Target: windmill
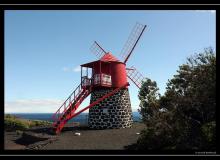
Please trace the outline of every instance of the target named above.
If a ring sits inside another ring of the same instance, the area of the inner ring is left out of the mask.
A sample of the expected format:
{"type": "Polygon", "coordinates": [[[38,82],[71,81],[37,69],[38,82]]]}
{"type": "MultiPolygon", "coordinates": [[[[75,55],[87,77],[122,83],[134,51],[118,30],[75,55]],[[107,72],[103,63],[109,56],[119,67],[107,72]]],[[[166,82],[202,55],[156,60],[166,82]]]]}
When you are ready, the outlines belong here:
{"type": "Polygon", "coordinates": [[[141,87],[141,83],[144,78],[137,70],[134,66],[126,68],[126,64],[138,42],[144,31],[146,26],[139,23],[136,23],[122,50],[120,54],[122,60],[121,61],[114,56],[109,52],[107,52],[95,41],[90,50],[98,57],[98,60],[81,65],[81,83],[70,95],[57,111],[53,115],[53,121],[54,119],[53,127],[56,133],[60,133],[65,124],[71,119],[75,117],[89,108],[88,126],[94,129],[117,128],[127,128],[132,126],[132,113],[129,93],[128,88],[129,84],[127,80],[127,76],[139,89],[141,87]],[[88,97],[91,93],[90,105],[84,108],[77,112],[76,110],[86,97],[88,97]],[[88,70],[91,70],[91,75],[88,74],[88,70]],[[86,73],[82,74],[85,69],[86,73]]]}

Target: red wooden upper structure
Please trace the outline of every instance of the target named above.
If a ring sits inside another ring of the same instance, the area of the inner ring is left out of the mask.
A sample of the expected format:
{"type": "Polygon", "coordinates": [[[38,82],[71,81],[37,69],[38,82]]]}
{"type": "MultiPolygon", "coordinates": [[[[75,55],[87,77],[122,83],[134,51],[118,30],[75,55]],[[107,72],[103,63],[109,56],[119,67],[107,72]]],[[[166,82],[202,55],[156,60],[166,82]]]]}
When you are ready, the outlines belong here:
{"type": "Polygon", "coordinates": [[[117,88],[122,86],[127,83],[127,79],[126,68],[125,64],[122,62],[121,62],[110,53],[107,53],[99,60],[84,64],[81,65],[81,82],[84,82],[83,86],[90,86],[99,88],[102,87],[108,87],[117,88]],[[91,68],[92,72],[91,74],[91,78],[89,78],[88,72],[88,68],[91,68]],[[82,73],[84,69],[83,67],[85,67],[87,72],[85,76],[82,75],[82,73]]]}

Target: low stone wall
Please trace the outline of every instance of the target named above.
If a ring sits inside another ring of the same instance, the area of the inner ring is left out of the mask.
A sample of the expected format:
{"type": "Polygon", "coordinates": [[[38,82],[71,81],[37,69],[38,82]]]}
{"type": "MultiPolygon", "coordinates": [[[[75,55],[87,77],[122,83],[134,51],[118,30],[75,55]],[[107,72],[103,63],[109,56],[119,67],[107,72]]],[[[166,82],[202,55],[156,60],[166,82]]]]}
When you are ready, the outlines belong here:
{"type": "MultiPolygon", "coordinates": [[[[114,95],[107,98],[98,104],[91,108],[89,110],[88,124],[89,128],[96,129],[117,128],[129,128],[131,127],[133,122],[132,117],[132,113],[130,99],[128,89],[121,89],[115,94],[114,95]]],[[[99,98],[112,91],[114,89],[100,89],[93,92],[92,91],[90,103],[94,102],[95,101],[99,98]]]]}

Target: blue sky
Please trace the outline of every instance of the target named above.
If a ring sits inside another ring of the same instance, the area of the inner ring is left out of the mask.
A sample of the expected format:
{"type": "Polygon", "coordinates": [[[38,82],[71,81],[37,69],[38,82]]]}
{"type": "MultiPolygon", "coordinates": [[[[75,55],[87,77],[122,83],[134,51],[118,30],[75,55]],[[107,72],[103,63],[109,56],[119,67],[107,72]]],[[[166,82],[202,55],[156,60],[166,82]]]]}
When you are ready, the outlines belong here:
{"type": "MultiPolygon", "coordinates": [[[[136,22],[147,25],[146,29],[134,51],[127,63],[128,67],[134,65],[144,76],[156,81],[162,95],[165,91],[166,83],[176,72],[178,66],[186,62],[186,58],[194,53],[202,52],[205,47],[210,47],[216,48],[216,15],[215,11],[187,10],[170,10],[158,11],[154,10],[148,11],[140,10],[142,11],[85,11],[87,10],[73,11],[68,10],[62,11],[21,11],[11,10],[5,12],[5,85],[5,112],[42,113],[55,112],[63,102],[80,82],[80,73],[77,66],[97,59],[95,55],[91,53],[90,48],[94,40],[98,41],[104,49],[113,53],[116,57],[120,58],[119,54],[136,22]]],[[[137,87],[131,81],[130,92],[131,101],[133,111],[137,110],[139,104],[137,87]]],[[[86,107],[89,103],[89,96],[86,101],[82,104],[80,108],[86,107]]]]}

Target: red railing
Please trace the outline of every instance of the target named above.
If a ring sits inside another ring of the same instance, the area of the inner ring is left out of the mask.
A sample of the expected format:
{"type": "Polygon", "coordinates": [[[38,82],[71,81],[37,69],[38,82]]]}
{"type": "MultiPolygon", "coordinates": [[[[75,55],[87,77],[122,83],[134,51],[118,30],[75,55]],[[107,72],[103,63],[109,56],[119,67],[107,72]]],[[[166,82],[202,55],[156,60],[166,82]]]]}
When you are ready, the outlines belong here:
{"type": "Polygon", "coordinates": [[[67,122],[70,120],[75,113],[75,112],[79,106],[83,101],[91,92],[92,91],[87,89],[86,91],[84,88],[84,91],[79,97],[78,101],[64,113],[64,114],[55,124],[54,122],[54,126],[53,126],[55,130],[56,133],[59,133],[67,122]]]}
{"type": "Polygon", "coordinates": [[[101,73],[102,74],[97,74],[93,75],[93,81],[92,85],[97,86],[106,86],[111,87],[112,85],[111,75],[109,75],[101,73]]]}
{"type": "MultiPolygon", "coordinates": [[[[54,129],[57,134],[60,133],[60,132],[66,123],[72,118],[76,116],[82,112],[92,107],[106,98],[113,95],[115,93],[122,88],[127,87],[125,86],[129,85],[128,83],[119,88],[115,88],[112,92],[108,93],[91,104],[83,109],[77,112],[77,113],[75,112],[79,106],[83,101],[91,92],[93,87],[91,86],[93,85],[82,85],[87,83],[84,82],[85,80],[88,81],[88,78],[82,81],[82,82],[70,95],[57,111],[53,114],[53,117],[52,117],[54,121],[53,126],[54,129]]],[[[91,83],[92,79],[89,79],[90,82],[88,84],[93,84],[91,83]]]]}
{"type": "Polygon", "coordinates": [[[53,115],[52,118],[54,121],[55,122],[57,121],[61,118],[68,108],[72,106],[72,104],[74,104],[80,97],[80,96],[86,88],[83,87],[81,83],[70,95],[65,101],[53,115]]]}
{"type": "Polygon", "coordinates": [[[128,83],[126,83],[126,84],[118,88],[116,88],[112,91],[111,92],[106,94],[94,102],[92,103],[88,106],[83,109],[82,109],[76,113],[73,114],[71,118],[72,118],[78,115],[82,112],[92,107],[102,101],[106,98],[107,98],[113,95],[121,89],[124,88],[130,84],[128,83]]]}
{"type": "MultiPolygon", "coordinates": [[[[104,99],[109,97],[113,95],[118,91],[123,88],[129,85],[127,82],[126,84],[118,88],[116,88],[112,91],[111,92],[106,94],[94,102],[92,103],[88,106],[75,113],[75,111],[65,116],[65,119],[59,121],[59,123],[56,127],[56,134],[60,133],[64,126],[67,122],[69,120],[75,117],[84,111],[94,106],[104,100],[104,99]]],[[[76,109],[84,99],[90,94],[91,90],[84,90],[86,91],[81,97],[80,95],[79,102],[75,105],[76,109]]]]}

